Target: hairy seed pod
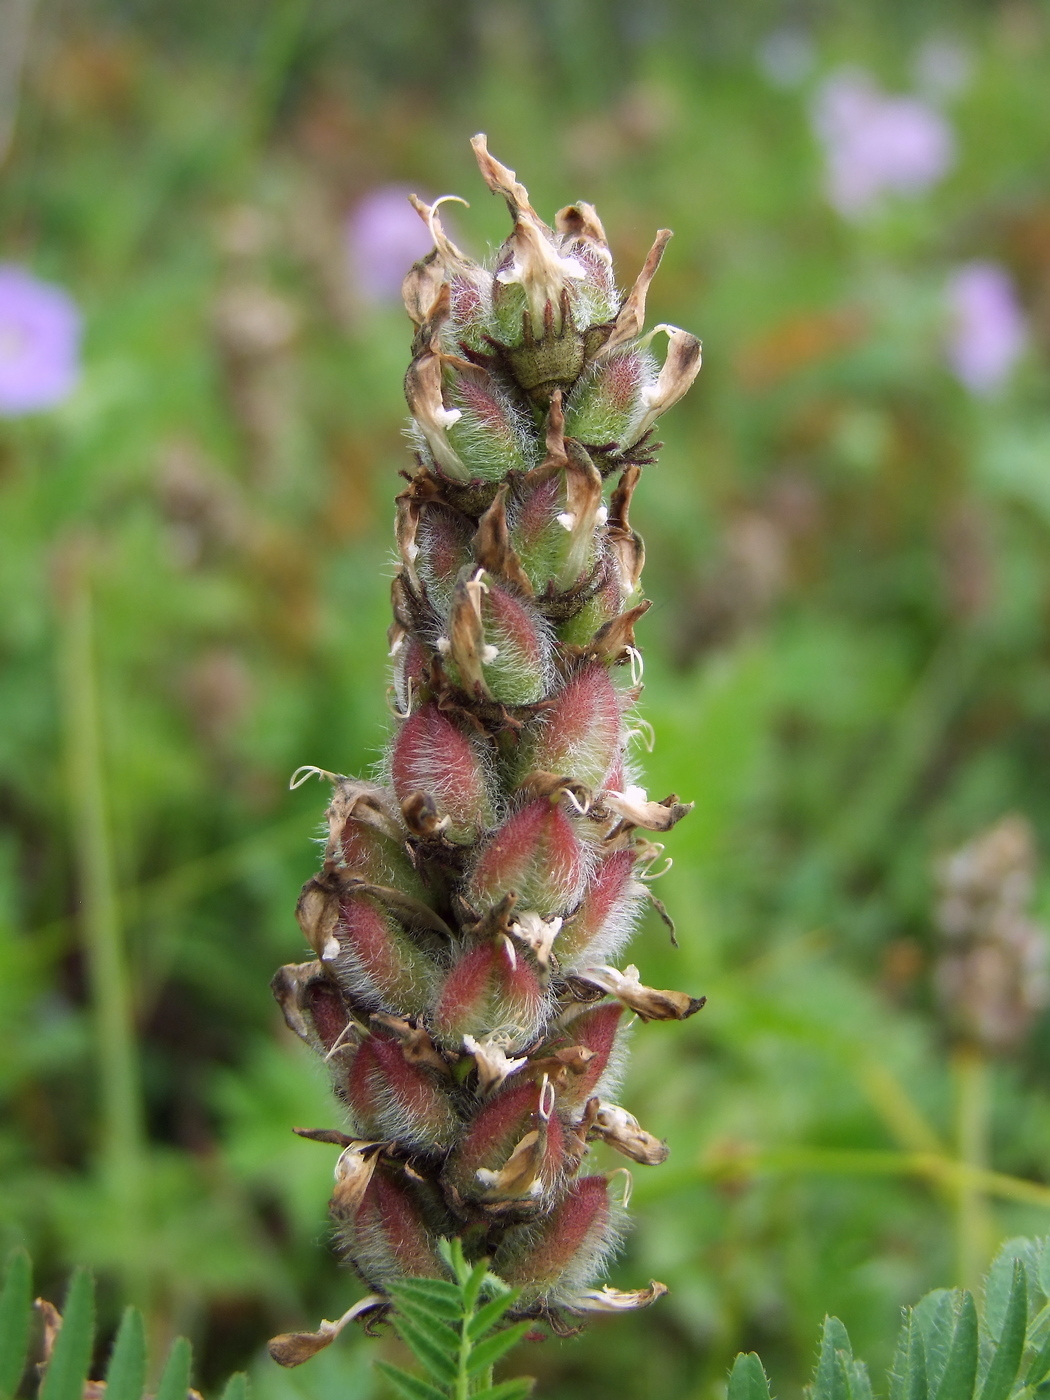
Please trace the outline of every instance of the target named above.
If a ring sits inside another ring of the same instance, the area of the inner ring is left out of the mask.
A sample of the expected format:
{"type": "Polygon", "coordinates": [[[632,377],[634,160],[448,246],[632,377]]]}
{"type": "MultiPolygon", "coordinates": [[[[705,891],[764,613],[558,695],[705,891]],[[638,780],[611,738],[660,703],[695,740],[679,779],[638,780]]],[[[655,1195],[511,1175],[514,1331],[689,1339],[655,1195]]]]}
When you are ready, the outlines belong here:
{"type": "MultiPolygon", "coordinates": [[[[700,366],[700,342],[686,331],[663,325],[668,351],[660,364],[644,328],[647,293],[670,233],[661,230],[628,295],[619,293],[604,229],[589,203],[566,204],[548,225],[533,208],[526,189],[478,136],[473,143],[483,181],[509,208],[511,233],[485,268],[449,240],[436,205],[412,200],[435,245],[406,275],[402,292],[414,332],[405,386],[418,467],[397,499],[397,573],[392,586],[392,732],[378,782],[336,781],[322,871],[304,887],[296,914],[315,960],[281,969],[273,986],[290,1028],[324,1059],[348,1123],[304,1134],[340,1148],[331,1209],[341,1250],[376,1294],[369,1311],[404,1277],[448,1278],[441,1237],[458,1236],[472,1263],[483,1257],[520,1292],[512,1316],[541,1320],[650,1305],[664,1285],[623,1293],[593,1286],[625,1229],[620,1175],[585,1174],[589,1143],[603,1143],[643,1171],[664,1161],[668,1149],[616,1096],[631,1021],[685,1020],[703,999],[645,985],[637,968],[617,963],[643,908],[658,850],[646,833],[667,833],[690,809],[673,795],[655,802],[636,784],[627,716],[640,697],[636,627],[649,604],[639,595],[644,548],[629,519],[632,495],[656,454],[650,429],[690,385],[700,366]]],[[[292,1365],[330,1341],[340,1327],[279,1339],[273,1355],[292,1365]]]]}

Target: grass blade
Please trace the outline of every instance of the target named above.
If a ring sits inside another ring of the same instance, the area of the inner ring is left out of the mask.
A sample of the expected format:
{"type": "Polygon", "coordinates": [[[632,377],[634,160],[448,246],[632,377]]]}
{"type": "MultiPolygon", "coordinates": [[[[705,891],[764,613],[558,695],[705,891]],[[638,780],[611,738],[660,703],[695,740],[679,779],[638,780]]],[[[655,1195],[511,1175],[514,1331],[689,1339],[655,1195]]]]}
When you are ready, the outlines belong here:
{"type": "Polygon", "coordinates": [[[31,1264],[27,1254],[19,1249],[10,1258],[0,1299],[0,1397],[11,1397],[17,1389],[24,1371],[28,1348],[32,1308],[32,1281],[31,1264]]]}
{"type": "Polygon", "coordinates": [[[145,1388],[146,1372],[146,1343],[143,1319],[137,1309],[129,1307],[125,1309],[115,1341],[106,1375],[106,1400],[141,1400],[145,1388]]]}
{"type": "Polygon", "coordinates": [[[81,1400],[90,1365],[94,1338],[95,1317],[93,1280],[87,1271],[79,1268],[73,1275],[66,1297],[62,1322],[40,1391],[40,1400],[81,1400]]]}

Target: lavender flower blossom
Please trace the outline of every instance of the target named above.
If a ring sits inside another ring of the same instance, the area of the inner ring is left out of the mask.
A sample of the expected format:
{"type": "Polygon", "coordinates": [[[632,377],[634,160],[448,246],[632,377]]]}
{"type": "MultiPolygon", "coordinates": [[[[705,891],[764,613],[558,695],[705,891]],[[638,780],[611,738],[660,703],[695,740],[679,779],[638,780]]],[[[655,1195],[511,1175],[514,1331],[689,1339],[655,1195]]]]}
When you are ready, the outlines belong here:
{"type": "Polygon", "coordinates": [[[826,164],[825,187],[829,201],[842,216],[857,220],[874,211],[885,193],[918,195],[944,177],[955,158],[954,133],[943,115],[916,97],[890,96],[880,91],[871,76],[862,70],[844,69],[832,74],[819,89],[812,111],[812,126],[824,149],[826,164]]]}
{"type": "Polygon", "coordinates": [[[345,238],[352,282],[361,299],[371,304],[400,303],[402,282],[406,268],[430,251],[433,241],[427,228],[409,202],[410,187],[399,184],[390,184],[376,188],[361,198],[350,211],[345,224],[345,238]]]}
{"type": "Polygon", "coordinates": [[[1026,337],[1025,319],[1017,301],[1012,279],[1003,267],[991,261],[973,261],[957,267],[949,279],[946,295],[951,320],[946,350],[951,370],[967,389],[979,396],[992,395],[1002,388],[1024,348],[1026,337]]]}
{"type": "Polygon", "coordinates": [[[0,264],[0,416],[11,417],[53,407],[63,401],[73,390],[79,377],[80,313],[68,293],[56,285],[39,280],[17,264],[0,264]]]}

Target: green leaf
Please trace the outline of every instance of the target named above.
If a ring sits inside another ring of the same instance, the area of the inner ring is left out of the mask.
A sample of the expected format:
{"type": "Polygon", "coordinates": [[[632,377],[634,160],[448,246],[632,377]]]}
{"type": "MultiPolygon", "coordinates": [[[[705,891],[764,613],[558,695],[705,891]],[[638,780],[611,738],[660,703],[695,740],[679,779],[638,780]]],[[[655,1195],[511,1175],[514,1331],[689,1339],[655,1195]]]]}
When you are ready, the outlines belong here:
{"type": "Polygon", "coordinates": [[[248,1382],[247,1375],[243,1372],[236,1372],[230,1375],[222,1394],[222,1400],[248,1400],[248,1382]]]}
{"type": "Polygon", "coordinates": [[[514,1290],[502,1296],[496,1297],[482,1307],[467,1324],[466,1333],[469,1340],[473,1342],[479,1339],[496,1324],[513,1305],[518,1296],[518,1291],[514,1290]]]}
{"type": "Polygon", "coordinates": [[[1025,1381],[1027,1386],[1034,1386],[1041,1382],[1050,1370],[1050,1335],[1049,1333],[1041,1348],[1030,1365],[1025,1381]]]}
{"type": "Polygon", "coordinates": [[[399,1313],[395,1318],[395,1325],[398,1333],[417,1358],[436,1379],[447,1385],[451,1384],[457,1373],[457,1365],[442,1345],[436,1343],[415,1322],[399,1313]]]}
{"type": "Polygon", "coordinates": [[[94,1337],[94,1285],[90,1274],[79,1268],[72,1277],[66,1297],[62,1323],[40,1391],[40,1400],[80,1400],[90,1364],[94,1337]]]}
{"type": "Polygon", "coordinates": [[[390,1290],[398,1305],[395,1317],[395,1325],[402,1319],[406,1319],[424,1336],[445,1355],[454,1360],[458,1358],[461,1339],[459,1331],[449,1327],[446,1323],[424,1309],[412,1304],[406,1306],[397,1296],[398,1291],[396,1287],[390,1290]]]}
{"type": "Polygon", "coordinates": [[[866,1365],[863,1361],[848,1359],[841,1353],[850,1400],[873,1400],[872,1388],[866,1365]]]}
{"type": "Polygon", "coordinates": [[[893,1362],[889,1375],[890,1389],[889,1400],[926,1400],[928,1395],[925,1352],[921,1330],[910,1309],[899,1333],[893,1362]]]}
{"type": "Polygon", "coordinates": [[[997,1342],[1001,1336],[1008,1312],[1013,1291],[1017,1264],[1022,1265],[1026,1283],[1026,1298],[1034,1300],[1038,1298],[1040,1287],[1038,1275],[1040,1247],[1038,1242],[1024,1238],[1016,1238],[1008,1241],[1001,1247],[991,1265],[985,1282],[982,1323],[985,1333],[997,1342]]]}
{"type": "Polygon", "coordinates": [[[1001,1325],[998,1346],[980,1392],[980,1400],[1007,1400],[1020,1365],[1026,1336],[1028,1313],[1028,1292],[1026,1267],[1019,1257],[1014,1261],[1012,1286],[1001,1325]]]}
{"type": "Polygon", "coordinates": [[[924,1347],[929,1396],[935,1397],[945,1368],[953,1337],[960,1295],[956,1291],[940,1289],[925,1295],[912,1311],[913,1323],[919,1327],[924,1347]]]}
{"type": "Polygon", "coordinates": [[[1050,1236],[1036,1242],[1037,1253],[1036,1270],[1036,1275],[1038,1286],[1045,1298],[1050,1299],[1050,1236]]]}
{"type": "Polygon", "coordinates": [[[472,1351],[468,1364],[468,1374],[473,1376],[493,1365],[507,1352],[520,1341],[533,1324],[527,1320],[504,1330],[500,1331],[480,1342],[472,1351]]]}
{"type": "Polygon", "coordinates": [[[531,1377],[522,1377],[500,1383],[474,1393],[472,1400],[524,1400],[531,1392],[535,1384],[535,1379],[531,1377]]]}
{"type": "Polygon", "coordinates": [[[146,1378],[146,1344],[143,1318],[136,1308],[128,1307],[124,1312],[114,1344],[106,1375],[106,1400],[142,1400],[146,1378]]]}
{"type": "Polygon", "coordinates": [[[177,1337],[172,1345],[156,1393],[155,1400],[186,1400],[186,1393],[189,1389],[192,1358],[191,1345],[185,1337],[177,1337]]]}
{"type": "Polygon", "coordinates": [[[463,1312],[460,1289],[454,1285],[441,1280],[414,1278],[407,1278],[400,1281],[391,1291],[443,1318],[458,1321],[462,1318],[463,1312]]]}
{"type": "Polygon", "coordinates": [[[464,1312],[468,1314],[473,1311],[483,1284],[488,1274],[488,1259],[483,1259],[474,1265],[468,1277],[463,1285],[463,1300],[464,1312]]]}
{"type": "Polygon", "coordinates": [[[756,1353],[737,1354],[730,1375],[728,1385],[727,1400],[770,1400],[769,1384],[760,1359],[756,1353]]]}
{"type": "Polygon", "coordinates": [[[963,1291],[961,1304],[958,1309],[951,1345],[934,1400],[971,1400],[975,1385],[978,1357],[978,1328],[976,1308],[972,1294],[963,1291]]]}
{"type": "Polygon", "coordinates": [[[398,1393],[407,1400],[448,1400],[445,1392],[399,1368],[381,1360],[376,1360],[373,1364],[375,1368],[388,1379],[398,1393]]]}
{"type": "Polygon", "coordinates": [[[449,1239],[438,1240],[438,1251],[444,1261],[450,1269],[457,1282],[462,1286],[470,1275],[471,1267],[465,1259],[461,1241],[457,1236],[449,1239]]]}
{"type": "Polygon", "coordinates": [[[845,1363],[853,1359],[847,1330],[839,1319],[828,1316],[824,1322],[820,1352],[811,1388],[812,1400],[849,1400],[849,1385],[845,1363]]]}
{"type": "Polygon", "coordinates": [[[0,1299],[0,1397],[11,1397],[17,1389],[24,1371],[28,1348],[32,1302],[32,1286],[31,1263],[25,1251],[19,1249],[10,1256],[0,1299]]]}

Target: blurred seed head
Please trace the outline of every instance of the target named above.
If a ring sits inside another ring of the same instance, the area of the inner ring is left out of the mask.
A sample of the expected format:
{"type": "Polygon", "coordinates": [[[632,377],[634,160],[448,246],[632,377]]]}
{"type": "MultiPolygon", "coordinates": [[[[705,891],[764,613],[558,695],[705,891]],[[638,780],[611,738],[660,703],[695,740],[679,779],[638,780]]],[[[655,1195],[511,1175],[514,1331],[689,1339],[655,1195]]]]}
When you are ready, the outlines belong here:
{"type": "Polygon", "coordinates": [[[942,944],[935,974],[936,993],[953,1034],[992,1053],[1008,1053],[1019,1048],[1035,1016],[1050,1000],[1046,932],[1026,914],[1032,895],[1036,864],[1034,836],[1029,822],[1019,815],[1006,816],[940,862],[935,873],[940,893],[934,917],[942,944]]]}

